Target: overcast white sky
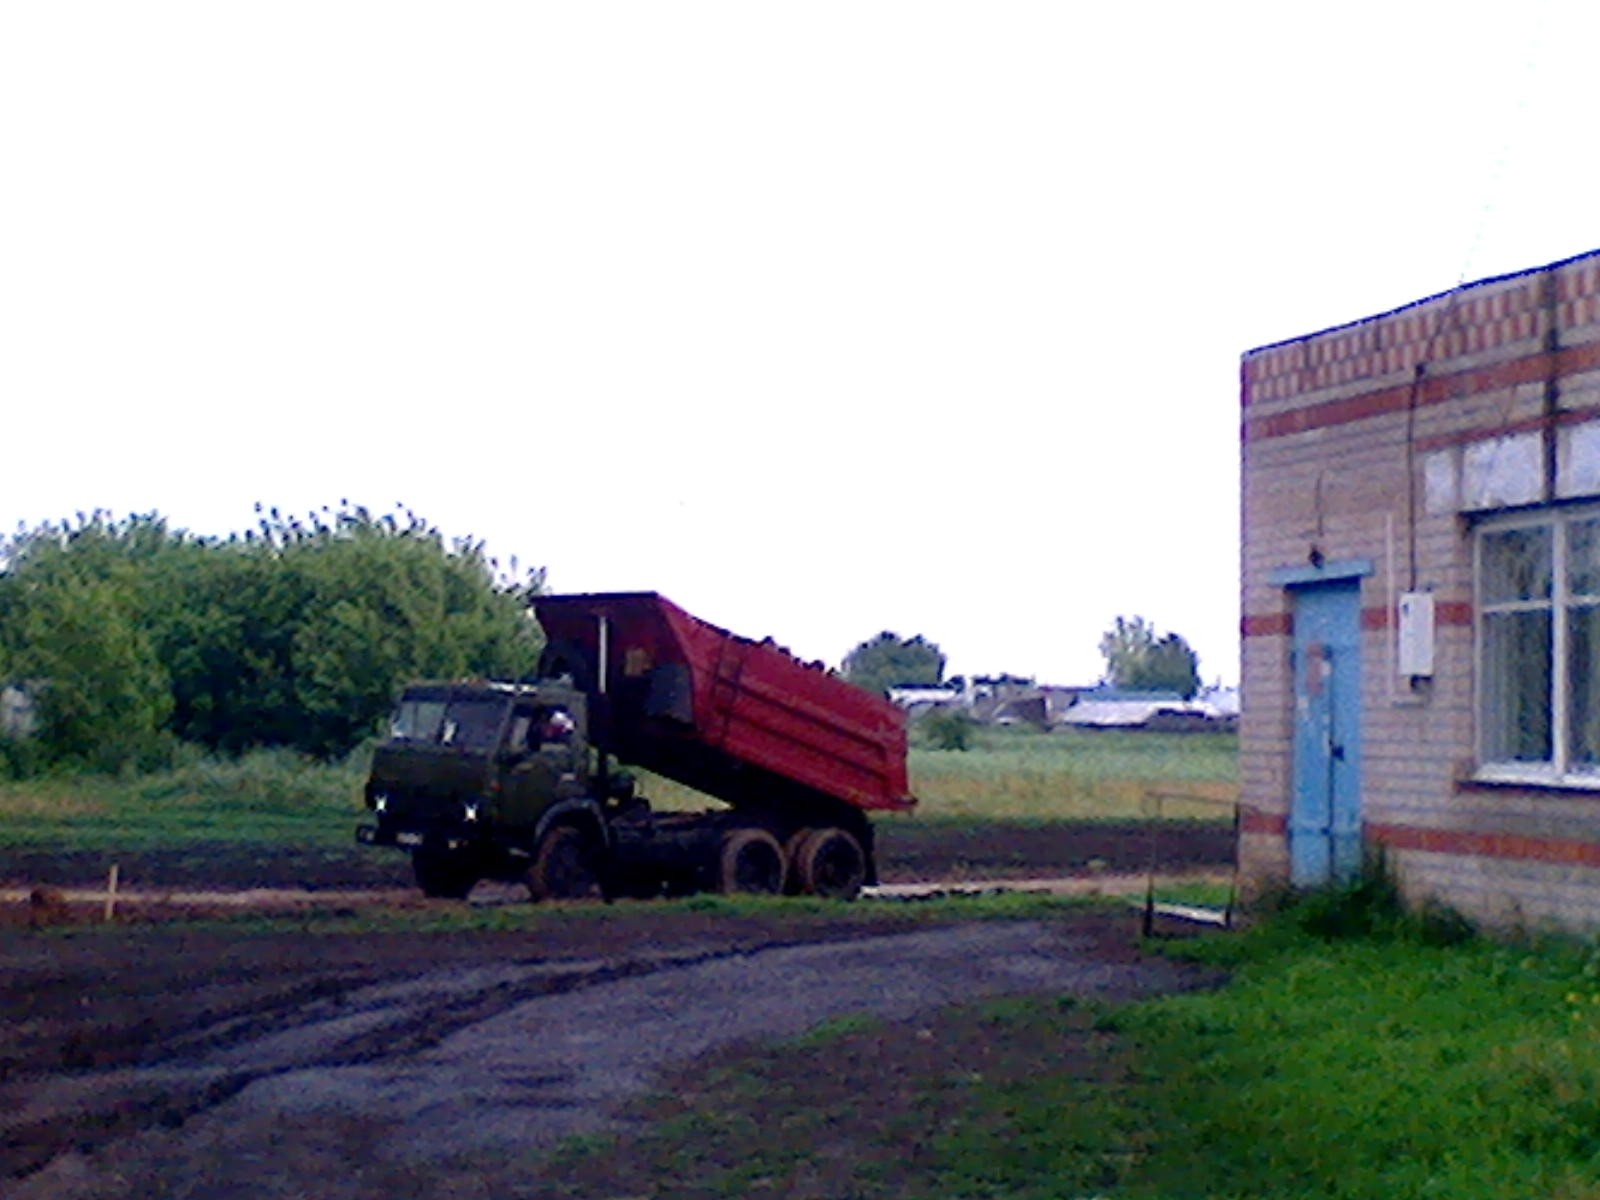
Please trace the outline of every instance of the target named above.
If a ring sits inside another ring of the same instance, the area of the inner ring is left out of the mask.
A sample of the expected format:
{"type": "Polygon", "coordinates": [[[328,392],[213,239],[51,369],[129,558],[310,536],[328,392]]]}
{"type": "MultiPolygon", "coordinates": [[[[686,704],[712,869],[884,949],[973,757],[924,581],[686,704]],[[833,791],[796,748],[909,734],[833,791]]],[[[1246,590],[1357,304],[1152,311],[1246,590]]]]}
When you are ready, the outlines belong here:
{"type": "Polygon", "coordinates": [[[704,618],[832,662],[882,628],[933,638],[958,670],[1083,683],[1099,675],[1098,637],[1117,614],[1141,613],[1196,645],[1206,678],[1237,678],[1237,366],[1242,351],[1598,246],[1594,68],[1600,9],[1580,3],[811,3],[51,3],[17,0],[0,7],[0,513],[7,527],[93,508],[159,512],[202,533],[245,528],[257,499],[299,512],[347,498],[381,509],[401,500],[451,533],[483,536],[494,554],[546,565],[555,590],[657,589],[704,618]]]}

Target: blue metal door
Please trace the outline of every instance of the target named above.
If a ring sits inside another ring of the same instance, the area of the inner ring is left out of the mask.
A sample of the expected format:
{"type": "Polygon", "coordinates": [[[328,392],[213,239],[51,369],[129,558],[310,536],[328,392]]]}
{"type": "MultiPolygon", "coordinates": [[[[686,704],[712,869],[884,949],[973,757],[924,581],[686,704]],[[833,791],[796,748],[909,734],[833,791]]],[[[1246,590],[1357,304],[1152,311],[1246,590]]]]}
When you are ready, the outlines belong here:
{"type": "Polygon", "coordinates": [[[1289,830],[1292,884],[1310,887],[1352,876],[1361,862],[1360,767],[1360,580],[1352,579],[1293,588],[1294,772],[1289,830]]]}

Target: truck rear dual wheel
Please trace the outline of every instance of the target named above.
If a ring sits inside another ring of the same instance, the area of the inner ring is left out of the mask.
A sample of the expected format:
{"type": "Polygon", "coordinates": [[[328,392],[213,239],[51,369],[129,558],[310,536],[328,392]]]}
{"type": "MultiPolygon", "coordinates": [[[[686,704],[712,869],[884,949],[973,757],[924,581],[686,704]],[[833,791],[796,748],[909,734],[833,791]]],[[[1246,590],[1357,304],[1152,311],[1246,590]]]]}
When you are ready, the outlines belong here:
{"type": "Polygon", "coordinates": [[[724,838],[718,862],[718,890],[725,893],[778,895],[784,891],[787,869],[785,852],[774,835],[766,830],[754,827],[744,827],[733,830],[724,838]]]}
{"type": "Polygon", "coordinates": [[[801,832],[790,840],[789,865],[797,892],[829,898],[851,900],[858,896],[866,878],[866,858],[860,842],[849,831],[836,827],[827,827],[801,832]]]}
{"type": "Polygon", "coordinates": [[[541,840],[533,862],[524,877],[532,899],[537,901],[599,899],[603,898],[599,856],[591,838],[573,825],[559,825],[549,830],[541,840]]]}

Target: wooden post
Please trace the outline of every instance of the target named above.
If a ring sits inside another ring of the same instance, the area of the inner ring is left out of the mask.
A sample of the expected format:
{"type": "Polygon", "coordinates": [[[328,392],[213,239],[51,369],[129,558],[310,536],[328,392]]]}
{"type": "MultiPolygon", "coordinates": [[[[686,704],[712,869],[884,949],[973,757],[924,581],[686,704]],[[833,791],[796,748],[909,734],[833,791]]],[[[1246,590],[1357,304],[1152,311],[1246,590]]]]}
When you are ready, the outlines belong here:
{"type": "Polygon", "coordinates": [[[104,911],[104,921],[109,922],[114,919],[119,879],[119,869],[118,864],[114,863],[109,867],[106,899],[104,911]]]}

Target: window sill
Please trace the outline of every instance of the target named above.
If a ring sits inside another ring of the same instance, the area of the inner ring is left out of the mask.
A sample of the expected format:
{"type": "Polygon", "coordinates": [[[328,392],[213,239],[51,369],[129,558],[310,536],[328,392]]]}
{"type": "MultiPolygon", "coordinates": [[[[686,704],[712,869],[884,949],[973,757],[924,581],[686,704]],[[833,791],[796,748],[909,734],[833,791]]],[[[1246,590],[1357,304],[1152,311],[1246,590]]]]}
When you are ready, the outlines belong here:
{"type": "Polygon", "coordinates": [[[1566,792],[1600,793],[1600,772],[1587,774],[1558,776],[1550,774],[1529,772],[1521,773],[1503,770],[1481,769],[1474,774],[1457,780],[1457,790],[1487,790],[1506,789],[1566,792]]]}

